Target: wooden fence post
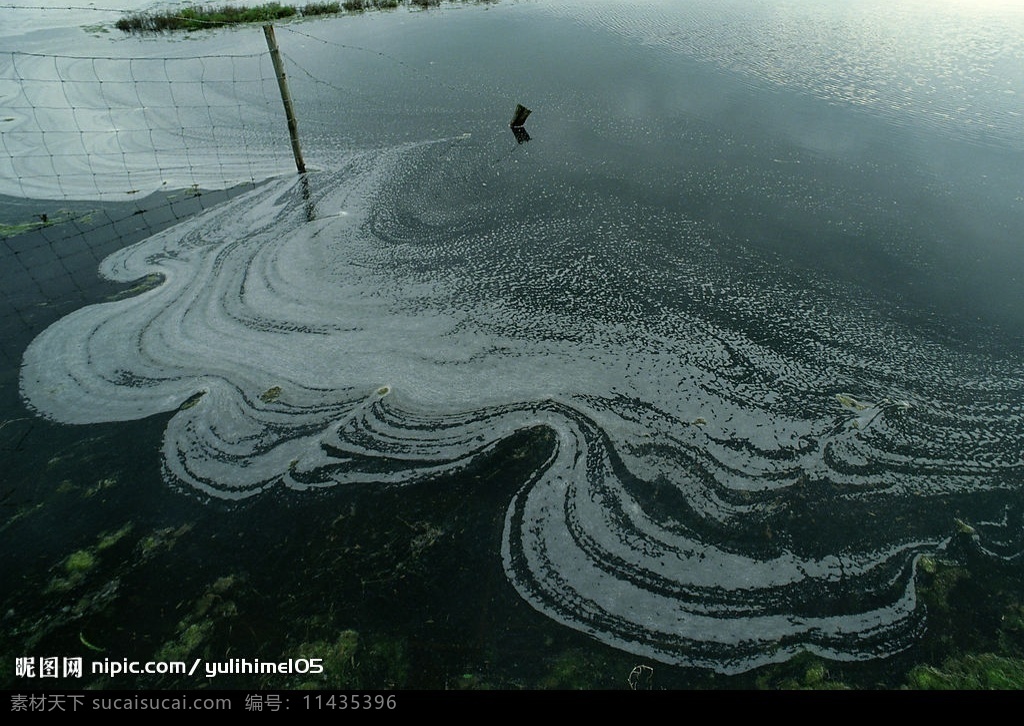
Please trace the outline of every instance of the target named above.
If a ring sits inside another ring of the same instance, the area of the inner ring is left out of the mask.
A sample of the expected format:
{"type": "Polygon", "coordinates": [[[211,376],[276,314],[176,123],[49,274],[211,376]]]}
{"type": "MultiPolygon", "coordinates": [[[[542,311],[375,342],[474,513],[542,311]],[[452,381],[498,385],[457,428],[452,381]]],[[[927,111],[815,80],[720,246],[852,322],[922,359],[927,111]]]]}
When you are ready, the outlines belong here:
{"type": "Polygon", "coordinates": [[[263,25],[263,27],[275,72],[286,115],[289,133],[295,162],[299,173],[303,175],[306,171],[297,132],[297,123],[294,113],[283,66],[272,25],[263,25]]]}

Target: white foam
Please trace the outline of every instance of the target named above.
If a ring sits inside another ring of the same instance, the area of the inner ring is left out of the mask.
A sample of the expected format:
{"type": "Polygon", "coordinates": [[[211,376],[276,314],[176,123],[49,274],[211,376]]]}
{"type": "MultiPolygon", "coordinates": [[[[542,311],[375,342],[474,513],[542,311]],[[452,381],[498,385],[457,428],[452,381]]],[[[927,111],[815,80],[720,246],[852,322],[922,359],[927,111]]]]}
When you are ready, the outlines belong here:
{"type": "Polygon", "coordinates": [[[1001,403],[1022,393],[1020,361],[991,360],[929,342],[828,281],[747,268],[719,255],[709,233],[697,222],[594,191],[580,201],[601,214],[558,219],[509,179],[505,197],[486,197],[503,183],[496,175],[477,185],[466,139],[352,155],[334,165],[337,171],[272,182],[104,260],[102,274],[122,282],[157,273],[166,281],[138,297],[91,306],[66,317],[38,336],[25,353],[20,388],[30,407],[67,424],[127,420],[173,411],[162,450],[168,479],[219,497],[244,498],[278,485],[301,489],[364,482],[400,483],[458,471],[512,433],[539,427],[552,432],[558,448],[511,504],[505,521],[504,564],[518,591],[542,612],[613,645],[655,659],[735,673],[806,649],[841,660],[889,655],[911,643],[921,625],[912,579],[915,556],[944,547],[945,535],[916,536],[908,529],[869,526],[831,551],[802,528],[802,503],[835,486],[847,502],[872,501],[880,516],[905,498],[1010,486],[1020,468],[1021,414],[1001,403]],[[645,258],[635,241],[656,230],[676,242],[645,258]]]}

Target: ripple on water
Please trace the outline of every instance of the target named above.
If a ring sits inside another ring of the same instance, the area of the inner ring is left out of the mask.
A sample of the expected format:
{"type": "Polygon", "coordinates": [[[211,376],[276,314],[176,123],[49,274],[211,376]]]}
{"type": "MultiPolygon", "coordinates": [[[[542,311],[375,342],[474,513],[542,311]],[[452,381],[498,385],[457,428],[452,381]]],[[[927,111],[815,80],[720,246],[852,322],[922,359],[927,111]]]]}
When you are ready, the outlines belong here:
{"type": "MultiPolygon", "coordinates": [[[[1024,422],[1019,408],[1005,403],[1024,399],[1022,363],[932,340],[899,324],[882,303],[824,275],[782,269],[753,251],[726,244],[708,223],[603,187],[574,187],[571,175],[559,180],[587,214],[563,210],[492,171],[480,171],[477,147],[462,138],[352,155],[302,181],[275,181],[106,259],[102,274],[124,282],[159,273],[164,283],[136,297],[81,309],[43,332],[26,350],[20,388],[28,404],[44,416],[71,423],[129,420],[175,410],[164,435],[163,458],[167,480],[222,498],[245,498],[277,485],[301,489],[365,482],[398,484],[455,472],[517,431],[544,427],[556,438],[553,453],[514,497],[505,517],[502,559],[510,580],[534,608],[618,648],[666,662],[738,672],[806,650],[841,660],[886,656],[911,644],[923,625],[912,580],[918,555],[943,549],[955,530],[943,497],[1018,490],[1024,422]]],[[[982,543],[996,556],[1020,556],[1009,507],[983,517],[982,543]]]]}

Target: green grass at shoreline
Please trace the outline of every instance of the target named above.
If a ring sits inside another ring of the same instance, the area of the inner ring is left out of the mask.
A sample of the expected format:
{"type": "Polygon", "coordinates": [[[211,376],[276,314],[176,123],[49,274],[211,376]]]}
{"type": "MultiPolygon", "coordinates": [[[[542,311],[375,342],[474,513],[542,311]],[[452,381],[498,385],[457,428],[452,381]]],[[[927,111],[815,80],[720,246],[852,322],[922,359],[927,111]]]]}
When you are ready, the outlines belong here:
{"type": "MultiPolygon", "coordinates": [[[[244,23],[265,23],[292,17],[305,17],[371,10],[393,9],[401,5],[410,5],[422,8],[435,7],[441,5],[441,0],[342,0],[338,2],[313,2],[301,7],[273,2],[251,7],[230,5],[214,6],[197,5],[178,10],[157,13],[145,12],[128,15],[115,22],[115,27],[127,33],[157,33],[183,30],[190,31],[244,23]]],[[[497,0],[476,0],[480,2],[493,2],[497,0]]]]}
{"type": "MultiPolygon", "coordinates": [[[[268,22],[298,15],[300,11],[294,6],[287,6],[272,2],[260,6],[246,7],[227,5],[217,7],[207,6],[193,6],[172,12],[158,13],[139,13],[126,16],[115,23],[115,27],[125,32],[162,32],[180,30],[196,30],[232,24],[262,22],[268,22]]],[[[304,15],[314,15],[340,11],[340,3],[327,3],[329,4],[309,5],[300,12],[304,15]]]]}

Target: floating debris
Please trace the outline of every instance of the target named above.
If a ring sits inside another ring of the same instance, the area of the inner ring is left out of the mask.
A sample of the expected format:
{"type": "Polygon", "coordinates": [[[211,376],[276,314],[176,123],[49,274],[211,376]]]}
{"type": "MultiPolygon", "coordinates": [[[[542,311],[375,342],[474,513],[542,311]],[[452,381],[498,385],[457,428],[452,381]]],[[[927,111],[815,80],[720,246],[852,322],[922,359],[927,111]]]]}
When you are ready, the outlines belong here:
{"type": "Polygon", "coordinates": [[[279,386],[273,386],[260,395],[261,400],[266,403],[270,403],[278,400],[282,392],[282,388],[279,386]]]}
{"type": "Polygon", "coordinates": [[[509,125],[518,144],[524,143],[530,140],[530,136],[523,126],[532,111],[521,104],[517,104],[513,117],[509,125]]]}
{"type": "Polygon", "coordinates": [[[837,401],[843,406],[850,409],[860,411],[868,409],[871,405],[862,403],[852,396],[848,394],[836,394],[837,401]]]}
{"type": "Polygon", "coordinates": [[[206,391],[201,391],[194,394],[184,401],[179,407],[179,411],[187,410],[195,406],[204,395],[205,395],[206,391]]]}
{"type": "Polygon", "coordinates": [[[523,127],[528,117],[533,112],[521,104],[517,104],[513,117],[509,125],[512,129],[523,127]]]}
{"type": "Polygon", "coordinates": [[[955,519],[956,528],[959,533],[974,536],[976,532],[975,528],[964,521],[958,518],[955,519]]]}
{"type": "Polygon", "coordinates": [[[98,652],[104,652],[104,649],[91,643],[85,638],[84,634],[80,630],[79,635],[79,639],[82,644],[89,649],[98,652]]]}

